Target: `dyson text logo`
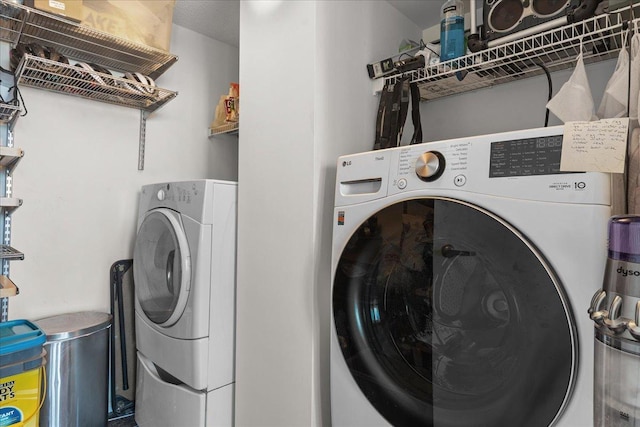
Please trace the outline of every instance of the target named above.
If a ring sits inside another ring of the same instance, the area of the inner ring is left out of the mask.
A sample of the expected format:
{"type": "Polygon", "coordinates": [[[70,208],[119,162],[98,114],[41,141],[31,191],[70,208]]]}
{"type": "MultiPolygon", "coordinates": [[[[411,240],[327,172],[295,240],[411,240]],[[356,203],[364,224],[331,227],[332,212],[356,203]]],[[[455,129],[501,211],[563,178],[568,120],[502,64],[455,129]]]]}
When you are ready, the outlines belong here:
{"type": "Polygon", "coordinates": [[[636,270],[628,270],[621,267],[619,267],[616,272],[624,277],[631,276],[640,276],[640,271],[636,270]]]}

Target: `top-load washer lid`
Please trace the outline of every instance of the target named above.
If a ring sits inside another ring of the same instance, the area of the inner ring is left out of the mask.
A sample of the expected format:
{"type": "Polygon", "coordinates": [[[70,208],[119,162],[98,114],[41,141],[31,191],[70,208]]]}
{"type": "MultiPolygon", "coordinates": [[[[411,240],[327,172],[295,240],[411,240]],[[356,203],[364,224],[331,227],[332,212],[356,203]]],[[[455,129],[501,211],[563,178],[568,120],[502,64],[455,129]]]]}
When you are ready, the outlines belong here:
{"type": "Polygon", "coordinates": [[[189,295],[191,276],[191,264],[189,246],[178,213],[169,209],[162,208],[153,210],[146,214],[140,226],[135,242],[133,267],[136,297],[146,317],[152,322],[164,327],[168,327],[176,323],[183,314],[189,295]]]}
{"type": "Polygon", "coordinates": [[[498,217],[479,207],[455,199],[428,197],[400,202],[384,208],[370,217],[353,234],[342,252],[335,273],[332,300],[335,332],[346,365],[362,393],[391,425],[448,427],[493,426],[539,427],[551,425],[559,417],[571,394],[577,369],[577,337],[573,317],[562,288],[544,259],[522,234],[498,217]]]}

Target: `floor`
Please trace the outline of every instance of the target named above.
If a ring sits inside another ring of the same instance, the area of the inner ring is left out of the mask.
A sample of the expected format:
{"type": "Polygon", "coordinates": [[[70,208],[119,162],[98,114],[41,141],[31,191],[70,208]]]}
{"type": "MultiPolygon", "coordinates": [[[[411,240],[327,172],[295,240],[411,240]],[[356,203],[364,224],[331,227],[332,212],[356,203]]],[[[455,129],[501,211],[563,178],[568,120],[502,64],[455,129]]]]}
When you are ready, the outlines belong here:
{"type": "Polygon", "coordinates": [[[119,418],[110,420],[108,423],[108,427],[136,427],[137,425],[135,422],[133,413],[130,415],[124,416],[119,418]]]}

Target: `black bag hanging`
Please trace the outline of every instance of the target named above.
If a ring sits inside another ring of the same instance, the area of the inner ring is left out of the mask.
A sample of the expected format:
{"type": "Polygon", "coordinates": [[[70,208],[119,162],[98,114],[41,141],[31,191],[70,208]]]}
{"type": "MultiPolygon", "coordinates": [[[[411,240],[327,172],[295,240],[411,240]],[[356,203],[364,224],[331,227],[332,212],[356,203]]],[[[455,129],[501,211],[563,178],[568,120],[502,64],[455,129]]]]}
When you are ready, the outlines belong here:
{"type": "Polygon", "coordinates": [[[397,146],[402,125],[401,118],[402,109],[404,109],[406,116],[406,110],[408,102],[408,96],[405,96],[406,101],[403,106],[403,90],[406,85],[405,93],[408,89],[409,82],[407,78],[392,83],[386,82],[381,93],[376,124],[376,139],[374,145],[374,150],[383,149],[397,146]]]}
{"type": "Polygon", "coordinates": [[[422,131],[421,122],[419,106],[420,102],[420,93],[418,85],[415,83],[411,83],[410,86],[412,109],[412,121],[414,128],[414,133],[410,142],[411,145],[421,143],[423,138],[422,131]]]}
{"type": "Polygon", "coordinates": [[[407,114],[409,99],[411,96],[412,108],[412,119],[414,126],[414,132],[410,144],[420,143],[422,139],[422,133],[419,110],[419,89],[416,83],[410,83],[409,78],[404,77],[391,84],[386,82],[382,91],[378,111],[376,123],[376,136],[374,146],[374,150],[396,147],[400,145],[400,143],[407,114]]]}

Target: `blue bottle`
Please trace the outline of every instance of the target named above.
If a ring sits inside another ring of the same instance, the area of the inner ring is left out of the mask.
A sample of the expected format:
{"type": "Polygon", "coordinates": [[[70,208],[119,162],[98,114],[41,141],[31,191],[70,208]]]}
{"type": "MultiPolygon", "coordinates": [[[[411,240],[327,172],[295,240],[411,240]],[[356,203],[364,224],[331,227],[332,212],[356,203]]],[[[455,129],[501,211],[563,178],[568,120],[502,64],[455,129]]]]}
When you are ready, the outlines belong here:
{"type": "Polygon", "coordinates": [[[462,0],[448,0],[443,5],[441,9],[440,36],[440,45],[441,49],[440,58],[441,62],[460,57],[465,55],[464,24],[464,8],[462,0]]]}

